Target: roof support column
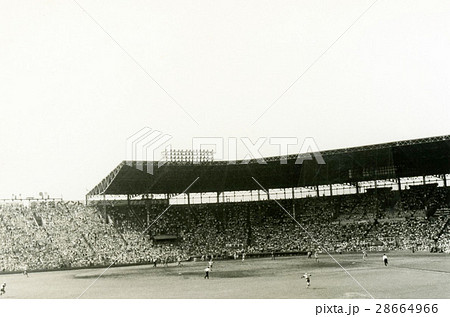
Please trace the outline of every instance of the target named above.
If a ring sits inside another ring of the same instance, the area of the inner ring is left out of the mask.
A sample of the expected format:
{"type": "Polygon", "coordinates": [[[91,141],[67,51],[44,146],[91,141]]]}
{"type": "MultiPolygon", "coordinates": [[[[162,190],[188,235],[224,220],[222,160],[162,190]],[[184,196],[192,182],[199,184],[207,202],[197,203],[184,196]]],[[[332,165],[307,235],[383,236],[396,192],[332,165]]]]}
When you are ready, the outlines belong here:
{"type": "Polygon", "coordinates": [[[359,194],[359,182],[356,182],[355,184],[356,190],[356,194],[359,194]]]}
{"type": "Polygon", "coordinates": [[[220,192],[217,192],[217,204],[219,204],[219,202],[220,192]]]}
{"type": "Polygon", "coordinates": [[[398,178],[397,179],[398,186],[398,190],[400,193],[402,189],[401,188],[401,181],[400,177],[398,178]]]}
{"type": "Polygon", "coordinates": [[[320,197],[319,187],[320,186],[316,185],[316,189],[317,197],[320,197]]]}
{"type": "Polygon", "coordinates": [[[443,179],[444,187],[447,187],[447,183],[446,174],[443,174],[443,179]]]}
{"type": "Polygon", "coordinates": [[[333,191],[332,184],[329,185],[330,189],[330,196],[333,196],[333,191]]]}
{"type": "Polygon", "coordinates": [[[188,205],[190,208],[190,193],[188,191],[187,195],[188,205]]]}
{"type": "Polygon", "coordinates": [[[295,191],[293,186],[292,188],[292,201],[293,215],[294,219],[296,219],[295,214],[295,191]]]}
{"type": "Polygon", "coordinates": [[[293,203],[293,208],[292,212],[293,214],[293,218],[296,219],[295,210],[295,203],[293,203]]]}
{"type": "Polygon", "coordinates": [[[258,201],[260,201],[261,200],[260,195],[260,191],[258,188],[257,192],[258,196],[258,201]]]}
{"type": "Polygon", "coordinates": [[[107,222],[108,224],[108,220],[106,206],[106,196],[107,195],[103,194],[103,216],[106,224],[107,222]]]}

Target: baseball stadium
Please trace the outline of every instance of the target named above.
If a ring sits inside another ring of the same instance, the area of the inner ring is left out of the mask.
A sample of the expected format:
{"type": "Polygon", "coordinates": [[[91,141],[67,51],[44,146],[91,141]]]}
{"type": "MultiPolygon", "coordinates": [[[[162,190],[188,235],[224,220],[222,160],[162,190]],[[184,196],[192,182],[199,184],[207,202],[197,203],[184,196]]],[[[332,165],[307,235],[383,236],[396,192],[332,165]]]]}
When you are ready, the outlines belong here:
{"type": "Polygon", "coordinates": [[[0,281],[4,284],[1,298],[448,298],[450,291],[450,192],[448,185],[450,170],[450,135],[446,135],[279,157],[271,157],[245,162],[215,161],[204,152],[174,151],[166,162],[123,161],[91,190],[84,201],[68,201],[43,197],[36,199],[13,198],[2,200],[0,207],[0,281]]]}

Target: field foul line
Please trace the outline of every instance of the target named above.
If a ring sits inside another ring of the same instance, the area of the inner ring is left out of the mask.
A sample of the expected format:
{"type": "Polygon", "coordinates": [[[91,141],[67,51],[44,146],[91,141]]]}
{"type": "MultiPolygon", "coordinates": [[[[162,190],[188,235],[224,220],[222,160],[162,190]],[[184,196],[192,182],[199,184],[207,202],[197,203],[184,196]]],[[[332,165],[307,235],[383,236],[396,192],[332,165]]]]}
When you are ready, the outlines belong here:
{"type": "MultiPolygon", "coordinates": [[[[363,286],[359,283],[359,281],[354,278],[337,260],[328,252],[326,248],[325,248],[315,239],[313,235],[302,226],[276,199],[270,199],[276,202],[282,209],[284,211],[298,224],[303,231],[309,235],[311,239],[323,249],[336,263],[337,264],[350,276],[358,286],[362,289],[373,299],[375,299],[375,297],[363,286]]],[[[253,176],[252,178],[261,188],[265,193],[269,193],[268,192],[253,176]]]]}

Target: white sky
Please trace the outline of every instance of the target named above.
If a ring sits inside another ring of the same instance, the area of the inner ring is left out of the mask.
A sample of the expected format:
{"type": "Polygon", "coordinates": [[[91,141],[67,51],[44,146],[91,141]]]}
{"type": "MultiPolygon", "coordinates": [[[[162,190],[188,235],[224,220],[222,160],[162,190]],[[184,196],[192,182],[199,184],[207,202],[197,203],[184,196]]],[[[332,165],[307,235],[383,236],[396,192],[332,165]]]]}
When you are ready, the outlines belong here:
{"type": "MultiPolygon", "coordinates": [[[[78,0],[79,4],[97,21],[98,25],[72,0],[15,1],[0,0],[0,197],[10,198],[12,193],[35,196],[41,191],[71,199],[80,199],[126,157],[126,138],[145,125],[173,135],[172,146],[182,149],[190,148],[193,136],[249,137],[254,140],[261,136],[313,137],[321,150],[448,134],[450,85],[450,1],[396,1],[378,0],[256,124],[251,125],[271,103],[275,100],[370,6],[373,0],[245,1],[156,1],[78,0]],[[199,124],[194,123],[133,61],[99,26],[103,27],[199,124]]],[[[276,155],[274,147],[262,149],[265,155],[276,155]]]]}

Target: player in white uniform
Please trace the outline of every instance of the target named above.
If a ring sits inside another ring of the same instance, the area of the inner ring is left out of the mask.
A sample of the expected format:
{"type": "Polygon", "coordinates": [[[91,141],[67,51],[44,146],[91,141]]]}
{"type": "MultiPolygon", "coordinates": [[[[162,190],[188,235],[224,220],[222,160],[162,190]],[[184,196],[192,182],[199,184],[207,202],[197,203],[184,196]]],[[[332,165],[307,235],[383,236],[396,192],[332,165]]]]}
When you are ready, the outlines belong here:
{"type": "Polygon", "coordinates": [[[387,254],[383,254],[383,261],[385,266],[389,265],[388,264],[388,259],[386,255],[387,254]]]}
{"type": "Polygon", "coordinates": [[[365,261],[367,257],[367,253],[366,250],[363,250],[363,261],[365,261]]]}
{"type": "Polygon", "coordinates": [[[305,278],[306,280],[307,288],[309,288],[310,284],[310,280],[311,274],[306,273],[300,278],[305,278]]]}
{"type": "Polygon", "coordinates": [[[214,263],[212,259],[208,262],[208,265],[211,270],[213,266],[213,262],[214,263]]]}
{"type": "Polygon", "coordinates": [[[316,262],[318,263],[319,262],[318,255],[318,251],[315,251],[314,256],[316,262]]]}
{"type": "Polygon", "coordinates": [[[210,267],[208,267],[204,269],[205,273],[204,279],[209,279],[209,272],[211,271],[210,267]]]}

